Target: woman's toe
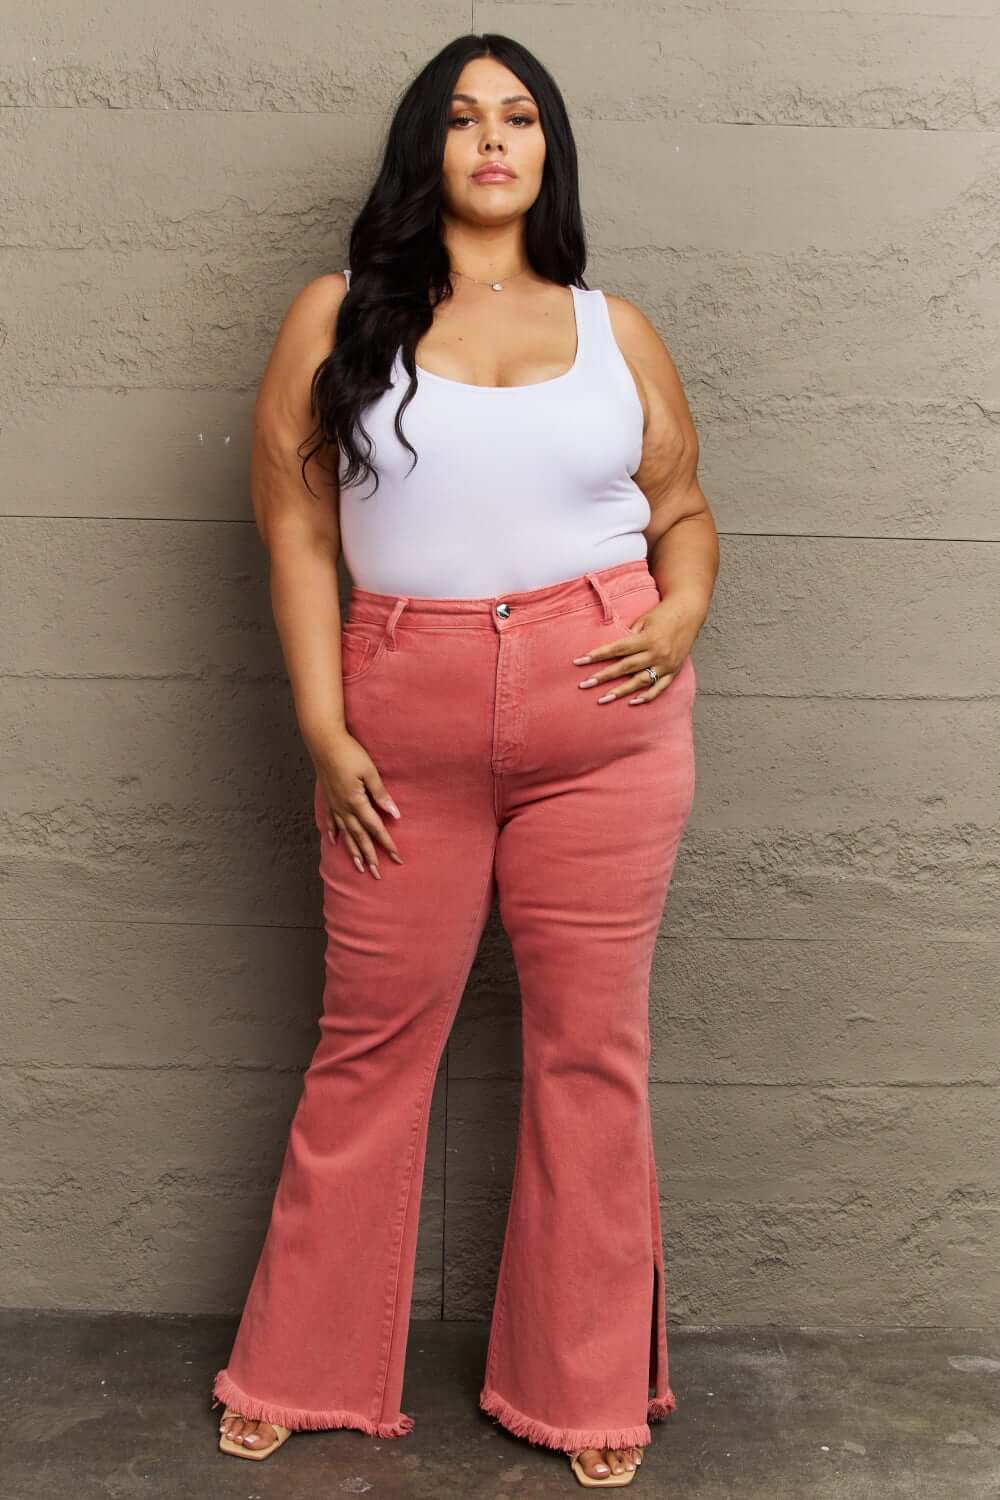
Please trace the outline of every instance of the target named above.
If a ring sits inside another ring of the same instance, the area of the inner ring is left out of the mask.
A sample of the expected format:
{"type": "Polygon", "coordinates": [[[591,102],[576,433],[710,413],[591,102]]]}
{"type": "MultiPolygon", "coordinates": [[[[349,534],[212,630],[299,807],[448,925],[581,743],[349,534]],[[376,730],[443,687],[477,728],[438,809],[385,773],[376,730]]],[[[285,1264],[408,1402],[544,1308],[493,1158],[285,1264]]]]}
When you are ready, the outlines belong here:
{"type": "Polygon", "coordinates": [[[253,1425],[253,1430],[247,1437],[248,1444],[252,1446],[267,1446],[276,1439],[277,1434],[273,1426],[262,1419],[253,1425]]]}
{"type": "Polygon", "coordinates": [[[598,1479],[606,1478],[611,1471],[601,1450],[592,1448],[582,1450],[579,1455],[579,1462],[587,1476],[598,1479]]]}

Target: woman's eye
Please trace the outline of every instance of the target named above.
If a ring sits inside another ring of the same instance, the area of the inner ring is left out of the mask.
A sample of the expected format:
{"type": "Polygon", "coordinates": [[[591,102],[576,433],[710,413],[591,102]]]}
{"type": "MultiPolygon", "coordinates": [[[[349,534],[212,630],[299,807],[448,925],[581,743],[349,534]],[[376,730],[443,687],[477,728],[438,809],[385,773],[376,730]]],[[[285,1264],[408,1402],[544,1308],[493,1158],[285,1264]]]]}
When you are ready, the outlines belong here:
{"type": "MultiPolygon", "coordinates": [[[[468,115],[452,117],[449,125],[456,125],[473,119],[468,115]]],[[[523,121],[529,125],[534,123],[532,117],[518,114],[509,118],[515,121],[523,121]]]]}

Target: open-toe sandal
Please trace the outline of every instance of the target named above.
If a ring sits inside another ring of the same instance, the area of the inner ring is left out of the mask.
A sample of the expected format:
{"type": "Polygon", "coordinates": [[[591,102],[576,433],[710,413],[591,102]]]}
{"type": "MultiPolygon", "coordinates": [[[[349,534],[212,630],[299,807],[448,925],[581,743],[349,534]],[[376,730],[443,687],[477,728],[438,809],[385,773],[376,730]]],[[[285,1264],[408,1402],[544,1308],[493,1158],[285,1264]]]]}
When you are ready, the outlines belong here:
{"type": "MultiPolygon", "coordinates": [[[[248,1446],[235,1440],[220,1432],[219,1450],[243,1458],[255,1460],[265,1459],[275,1452],[291,1436],[291,1429],[273,1422],[269,1422],[277,1434],[273,1441],[262,1446],[248,1446]]],[[[228,1418],[243,1415],[227,1407],[220,1420],[220,1424],[228,1418]]]]}
{"type": "Polygon", "coordinates": [[[617,1474],[611,1472],[603,1478],[596,1478],[586,1473],[580,1462],[580,1456],[587,1448],[579,1448],[568,1452],[571,1467],[579,1483],[584,1486],[605,1488],[622,1486],[631,1483],[634,1478],[638,1468],[638,1462],[635,1468],[630,1470],[626,1469],[617,1474]]]}

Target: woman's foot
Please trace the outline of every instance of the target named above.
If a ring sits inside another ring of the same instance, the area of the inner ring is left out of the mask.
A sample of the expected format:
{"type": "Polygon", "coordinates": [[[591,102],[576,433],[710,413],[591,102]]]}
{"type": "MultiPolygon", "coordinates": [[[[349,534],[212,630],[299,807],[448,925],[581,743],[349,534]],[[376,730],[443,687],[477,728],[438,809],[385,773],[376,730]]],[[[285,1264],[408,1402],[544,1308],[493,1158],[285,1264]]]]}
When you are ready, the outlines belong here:
{"type": "Polygon", "coordinates": [[[642,1461],[642,1448],[637,1445],[623,1448],[587,1448],[580,1450],[574,1450],[578,1456],[580,1466],[587,1476],[598,1481],[605,1480],[612,1475],[636,1469],[642,1461]]]}
{"type": "Polygon", "coordinates": [[[270,1447],[280,1435],[273,1425],[265,1421],[248,1419],[230,1411],[228,1415],[224,1415],[219,1424],[220,1434],[235,1442],[239,1442],[251,1451],[270,1447]]]}

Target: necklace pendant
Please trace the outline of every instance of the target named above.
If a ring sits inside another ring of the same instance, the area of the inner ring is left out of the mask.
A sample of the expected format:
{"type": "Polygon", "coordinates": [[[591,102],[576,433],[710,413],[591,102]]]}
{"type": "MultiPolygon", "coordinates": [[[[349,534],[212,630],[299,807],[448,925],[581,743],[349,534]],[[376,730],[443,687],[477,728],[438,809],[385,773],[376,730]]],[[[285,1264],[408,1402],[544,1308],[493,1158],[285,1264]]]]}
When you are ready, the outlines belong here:
{"type": "Polygon", "coordinates": [[[503,289],[502,283],[498,282],[491,283],[491,288],[496,291],[502,291],[503,289]]]}

